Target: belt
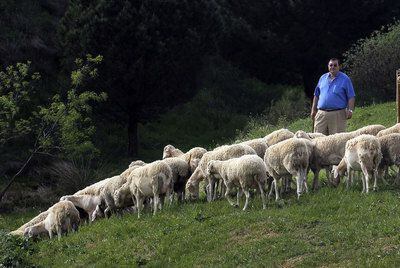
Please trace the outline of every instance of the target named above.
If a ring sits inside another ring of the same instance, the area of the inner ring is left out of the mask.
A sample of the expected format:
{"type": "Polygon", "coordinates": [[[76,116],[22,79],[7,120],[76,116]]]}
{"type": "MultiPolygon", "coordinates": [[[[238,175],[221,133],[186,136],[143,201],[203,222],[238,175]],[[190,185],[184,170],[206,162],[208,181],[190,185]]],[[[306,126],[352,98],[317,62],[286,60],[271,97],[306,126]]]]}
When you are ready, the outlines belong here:
{"type": "Polygon", "coordinates": [[[345,109],[347,108],[340,108],[336,109],[317,109],[322,111],[329,112],[336,111],[345,109]]]}

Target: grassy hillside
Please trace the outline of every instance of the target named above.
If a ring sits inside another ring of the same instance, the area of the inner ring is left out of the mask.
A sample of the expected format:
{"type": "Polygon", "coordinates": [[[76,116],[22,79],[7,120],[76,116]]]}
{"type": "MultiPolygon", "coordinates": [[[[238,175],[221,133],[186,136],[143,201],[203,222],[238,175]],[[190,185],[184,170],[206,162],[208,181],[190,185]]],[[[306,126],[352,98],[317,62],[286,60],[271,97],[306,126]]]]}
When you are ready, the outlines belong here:
{"type": "MultiPolygon", "coordinates": [[[[359,182],[348,192],[341,186],[337,189],[324,186],[320,191],[303,196],[298,202],[293,194],[277,203],[270,201],[266,210],[262,210],[260,198],[251,199],[249,211],[245,212],[229,206],[227,200],[220,200],[209,204],[204,202],[188,203],[182,206],[172,205],[153,218],[148,212],[139,221],[135,215],[126,215],[122,218],[115,218],[100,220],[91,225],[81,227],[79,232],[65,237],[61,241],[44,239],[36,241],[26,241],[7,238],[0,234],[0,251],[5,251],[0,258],[0,263],[10,262],[9,256],[23,263],[46,267],[51,266],[117,265],[182,266],[267,266],[276,265],[288,267],[299,266],[398,266],[400,262],[400,231],[399,187],[379,185],[379,190],[368,195],[361,194],[361,186],[359,182]]],[[[394,125],[396,117],[395,103],[388,103],[357,109],[349,125],[349,131],[368,124],[394,125]]],[[[7,231],[14,229],[34,215],[35,211],[25,213],[0,215],[0,229],[7,231]]],[[[248,132],[238,134],[237,140],[263,136],[277,127],[263,126],[261,120],[253,120],[249,123],[248,132]]],[[[300,129],[311,130],[311,123],[310,119],[303,119],[289,124],[282,121],[279,127],[284,126],[293,131],[300,129]]]]}

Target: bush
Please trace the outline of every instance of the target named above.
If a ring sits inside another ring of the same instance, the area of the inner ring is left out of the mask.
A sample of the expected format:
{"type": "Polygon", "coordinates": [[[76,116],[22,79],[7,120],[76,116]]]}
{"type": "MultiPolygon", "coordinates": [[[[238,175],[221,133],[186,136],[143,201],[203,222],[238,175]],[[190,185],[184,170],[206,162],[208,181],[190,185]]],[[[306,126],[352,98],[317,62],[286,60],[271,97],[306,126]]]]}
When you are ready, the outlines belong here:
{"type": "Polygon", "coordinates": [[[375,31],[370,37],[360,40],[349,50],[345,54],[344,69],[351,78],[355,88],[357,97],[357,102],[363,104],[369,103],[390,101],[395,99],[395,77],[396,69],[400,69],[400,22],[384,28],[379,31],[375,31]]]}
{"type": "Polygon", "coordinates": [[[27,262],[27,258],[32,252],[29,242],[26,238],[13,236],[9,235],[3,231],[0,231],[0,267],[29,267],[33,266],[27,262]]]}

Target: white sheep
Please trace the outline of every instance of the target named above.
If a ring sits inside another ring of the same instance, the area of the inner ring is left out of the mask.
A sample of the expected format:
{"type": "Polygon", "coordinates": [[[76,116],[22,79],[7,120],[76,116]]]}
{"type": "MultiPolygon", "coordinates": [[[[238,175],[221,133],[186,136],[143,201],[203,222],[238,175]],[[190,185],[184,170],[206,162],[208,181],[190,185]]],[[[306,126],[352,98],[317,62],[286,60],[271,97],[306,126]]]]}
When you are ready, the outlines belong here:
{"type": "Polygon", "coordinates": [[[161,205],[160,200],[160,195],[165,195],[169,196],[171,193],[172,170],[167,163],[158,160],[136,169],[132,171],[126,183],[114,193],[114,199],[117,206],[121,205],[121,200],[125,200],[126,196],[135,197],[135,203],[137,208],[138,216],[139,218],[142,208],[144,199],[148,197],[152,197],[154,206],[154,214],[156,214],[157,210],[161,205]]]}
{"type": "MultiPolygon", "coordinates": [[[[383,171],[387,171],[388,167],[394,165],[398,167],[400,171],[400,133],[390,133],[392,134],[383,135],[378,138],[379,141],[381,145],[382,157],[382,159],[379,168],[379,173],[383,179],[383,171]]],[[[400,172],[399,173],[398,171],[396,177],[397,184],[400,180],[400,172]]]]}
{"type": "Polygon", "coordinates": [[[49,208],[49,212],[46,218],[42,221],[32,226],[26,228],[24,232],[24,236],[31,237],[39,235],[43,233],[48,233],[50,240],[53,236],[53,233],[57,233],[59,241],[61,238],[62,233],[67,233],[72,230],[76,231],[80,222],[79,213],[72,202],[66,201],[60,201],[49,208]]]}
{"type": "Polygon", "coordinates": [[[398,123],[394,125],[393,126],[383,130],[382,129],[379,133],[378,131],[377,137],[379,137],[393,133],[400,133],[400,123],[398,123]]]}
{"type": "Polygon", "coordinates": [[[376,124],[374,125],[368,125],[351,132],[349,132],[354,134],[354,137],[364,134],[374,135],[375,136],[381,131],[386,129],[386,127],[382,125],[376,124]]]}
{"type": "Polygon", "coordinates": [[[100,209],[102,202],[100,195],[84,194],[80,194],[82,195],[67,195],[60,198],[60,201],[68,201],[72,202],[75,206],[80,208],[82,209],[88,214],[89,218],[89,222],[92,222],[94,219],[94,215],[99,214],[101,210],[100,209]]]}
{"type": "Polygon", "coordinates": [[[321,133],[314,132],[310,132],[308,133],[302,130],[298,130],[294,135],[294,137],[299,138],[303,138],[311,140],[319,137],[323,137],[327,135],[325,135],[321,133]]]}
{"type": "Polygon", "coordinates": [[[267,143],[268,147],[269,146],[273,145],[279,142],[293,137],[294,135],[295,134],[287,129],[280,129],[275,131],[274,131],[269,134],[266,136],[264,138],[267,143]]]}
{"type": "MultiPolygon", "coordinates": [[[[185,192],[185,186],[188,179],[190,175],[190,169],[188,163],[184,160],[178,157],[174,157],[170,158],[166,158],[162,160],[163,162],[167,163],[170,167],[172,171],[172,184],[173,192],[177,194],[178,199],[178,203],[184,200],[185,192]]],[[[173,199],[173,195],[169,196],[171,197],[170,202],[172,203],[173,199]]]]}
{"type": "Polygon", "coordinates": [[[180,150],[176,148],[172,145],[167,145],[164,147],[163,154],[163,159],[173,157],[178,157],[182,159],[187,162],[190,167],[190,172],[193,173],[195,169],[196,169],[199,162],[199,161],[207,150],[201,147],[195,147],[184,153],[180,150]]]}
{"type": "Polygon", "coordinates": [[[261,158],[256,155],[245,155],[243,156],[223,161],[213,160],[209,161],[207,167],[207,176],[220,176],[223,180],[226,187],[225,197],[232,206],[236,204],[230,198],[230,194],[233,187],[238,187],[236,206],[239,206],[239,199],[241,190],[245,193],[246,199],[243,210],[247,209],[250,196],[250,188],[258,188],[260,191],[263,207],[264,210],[266,208],[265,199],[264,188],[267,176],[265,164],[261,158]]]}
{"type": "MultiPolygon", "coordinates": [[[[322,168],[329,169],[334,165],[338,165],[342,159],[344,155],[345,151],[345,146],[346,142],[354,137],[356,133],[350,133],[345,132],[341,133],[337,133],[332,135],[316,138],[311,141],[315,144],[312,159],[310,165],[310,167],[314,174],[313,184],[312,189],[314,190],[318,189],[319,185],[319,173],[322,168]]],[[[331,173],[327,172],[327,176],[331,173]]]]}
{"type": "Polygon", "coordinates": [[[38,215],[17,229],[9,233],[10,235],[23,236],[26,228],[34,225],[45,220],[45,219],[49,213],[49,211],[47,210],[43,212],[42,212],[38,215]]]}
{"type": "Polygon", "coordinates": [[[254,139],[246,141],[239,143],[240,144],[247,145],[254,149],[258,156],[262,159],[264,158],[265,151],[268,147],[268,145],[265,139],[266,138],[257,138],[259,139],[254,139]]]}
{"type": "Polygon", "coordinates": [[[217,148],[204,154],[199,163],[198,166],[189,179],[186,185],[186,189],[189,194],[189,199],[194,199],[198,198],[199,194],[199,184],[201,180],[205,179],[206,181],[207,200],[210,201],[214,199],[216,193],[214,189],[215,187],[216,178],[213,176],[206,176],[207,163],[211,160],[226,160],[238,157],[249,154],[257,154],[250,146],[239,144],[235,144],[233,145],[225,145],[217,148]]]}
{"type": "Polygon", "coordinates": [[[314,146],[312,142],[306,139],[298,138],[290,138],[269,147],[266,151],[264,158],[264,160],[268,174],[273,177],[273,189],[271,187],[270,196],[274,187],[275,189],[275,196],[277,201],[279,197],[278,181],[282,178],[290,181],[292,176],[296,176],[297,190],[297,197],[299,198],[303,191],[303,186],[307,192],[306,178],[313,149],[314,146]]]}
{"type": "Polygon", "coordinates": [[[377,173],[378,167],[382,158],[381,147],[380,143],[377,137],[371,135],[363,134],[347,141],[345,147],[345,154],[338,166],[333,168],[334,178],[337,179],[341,176],[343,176],[346,170],[348,175],[347,188],[352,182],[352,175],[351,170],[355,170],[362,171],[364,176],[362,176],[363,188],[362,192],[367,193],[369,192],[369,179],[372,175],[374,178],[374,185],[373,187],[375,191],[377,187],[377,173]]]}

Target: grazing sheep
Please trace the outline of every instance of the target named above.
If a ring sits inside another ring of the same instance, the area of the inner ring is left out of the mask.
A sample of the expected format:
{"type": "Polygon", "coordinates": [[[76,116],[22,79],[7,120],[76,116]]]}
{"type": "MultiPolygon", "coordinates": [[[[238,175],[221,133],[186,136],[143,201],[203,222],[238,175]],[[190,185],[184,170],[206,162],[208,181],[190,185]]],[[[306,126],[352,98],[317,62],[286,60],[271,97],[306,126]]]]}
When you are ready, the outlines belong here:
{"type": "Polygon", "coordinates": [[[9,233],[11,235],[23,236],[26,228],[34,225],[45,220],[45,219],[49,213],[48,209],[47,211],[42,212],[38,215],[17,229],[9,233]]]}
{"type": "Polygon", "coordinates": [[[199,163],[198,166],[189,179],[186,185],[186,189],[189,194],[189,198],[193,199],[198,198],[199,194],[199,184],[201,180],[205,179],[207,185],[206,189],[207,193],[207,200],[210,201],[216,198],[214,189],[216,180],[215,176],[205,176],[208,162],[212,160],[226,160],[238,157],[249,154],[256,154],[256,152],[250,147],[246,145],[238,144],[232,145],[225,145],[217,148],[204,154],[199,163]]]}
{"type": "Polygon", "coordinates": [[[31,237],[36,236],[42,233],[48,233],[50,240],[53,236],[53,233],[57,233],[59,241],[63,232],[67,233],[72,230],[76,231],[80,222],[79,213],[72,202],[66,201],[60,201],[48,209],[49,212],[46,218],[42,221],[32,226],[26,228],[24,232],[24,236],[31,237]]]}
{"type": "MultiPolygon", "coordinates": [[[[318,189],[319,185],[319,173],[322,168],[329,168],[334,165],[338,165],[342,159],[344,155],[345,151],[345,145],[347,141],[354,138],[355,133],[350,133],[345,132],[341,133],[337,133],[332,135],[316,138],[312,140],[315,146],[314,147],[312,160],[310,164],[310,167],[314,174],[313,184],[312,189],[314,190],[318,189]]],[[[330,174],[328,171],[326,175],[330,174]]]]}
{"type": "Polygon", "coordinates": [[[226,187],[225,197],[231,205],[235,205],[233,201],[230,199],[230,195],[232,187],[239,187],[237,194],[237,201],[236,205],[239,206],[239,199],[241,190],[245,193],[246,201],[243,210],[247,210],[250,194],[250,188],[258,188],[260,191],[263,207],[264,210],[266,207],[265,201],[264,186],[267,178],[265,165],[262,159],[255,155],[245,155],[243,156],[223,161],[213,160],[209,161],[207,167],[207,176],[220,176],[223,180],[226,187]]]}
{"type": "Polygon", "coordinates": [[[167,145],[164,147],[163,154],[163,159],[173,157],[179,157],[186,161],[189,164],[190,168],[190,172],[193,173],[196,168],[199,161],[207,150],[201,147],[195,147],[189,150],[188,152],[184,153],[180,150],[171,145],[167,145]]]}
{"type": "Polygon", "coordinates": [[[139,218],[142,208],[144,199],[148,197],[152,197],[154,206],[154,214],[156,214],[158,207],[161,206],[160,199],[160,195],[165,194],[169,196],[171,193],[172,170],[167,163],[159,160],[133,170],[125,184],[121,186],[121,188],[114,192],[114,196],[115,204],[118,206],[129,196],[136,199],[135,201],[139,218]]]}
{"type": "Polygon", "coordinates": [[[280,129],[275,131],[274,131],[266,136],[264,138],[267,143],[268,147],[269,146],[273,145],[279,142],[293,137],[294,135],[295,134],[287,129],[280,129]]]}
{"type": "Polygon", "coordinates": [[[268,147],[268,145],[264,138],[257,138],[259,139],[254,139],[242,142],[243,143],[238,143],[240,144],[247,145],[254,149],[259,157],[262,159],[264,158],[265,151],[268,147]]]}
{"type": "MultiPolygon", "coordinates": [[[[264,158],[264,160],[268,174],[274,178],[273,186],[275,189],[276,200],[280,199],[279,198],[278,182],[282,177],[290,181],[292,176],[296,176],[297,188],[297,196],[299,198],[303,191],[303,185],[307,192],[306,177],[313,149],[313,143],[307,139],[295,138],[290,138],[269,147],[266,151],[264,158]]],[[[272,193],[272,187],[271,189],[270,196],[272,193]]]]}
{"type": "MultiPolygon", "coordinates": [[[[381,162],[379,166],[379,174],[383,175],[383,171],[387,170],[389,166],[394,165],[396,165],[399,169],[400,171],[400,133],[390,133],[392,134],[383,135],[378,138],[379,142],[380,142],[382,154],[382,158],[381,162]]],[[[396,176],[396,182],[398,183],[400,179],[400,172],[398,172],[396,176]]]]}
{"type": "Polygon", "coordinates": [[[384,129],[379,132],[378,131],[377,137],[379,137],[393,133],[400,133],[400,123],[398,123],[394,125],[393,126],[386,129],[384,129]]]}
{"type": "Polygon", "coordinates": [[[377,125],[368,125],[364,127],[363,127],[351,132],[352,133],[354,134],[354,137],[359,136],[363,134],[367,134],[376,136],[379,132],[387,128],[382,125],[375,124],[377,125]]]}
{"type": "Polygon", "coordinates": [[[102,203],[102,199],[101,199],[100,195],[85,194],[80,194],[82,195],[70,195],[64,196],[60,198],[60,201],[68,201],[72,202],[75,206],[80,208],[82,209],[88,214],[89,218],[89,222],[92,222],[94,219],[94,215],[98,214],[100,211],[100,207],[102,203]]]}
{"type": "Polygon", "coordinates": [[[345,147],[345,154],[338,166],[333,168],[334,177],[337,179],[339,176],[343,176],[346,170],[348,175],[347,189],[352,182],[352,175],[351,170],[359,170],[363,172],[364,176],[362,176],[363,188],[363,193],[369,193],[369,179],[371,175],[374,177],[374,185],[373,187],[375,191],[377,187],[377,173],[378,167],[382,158],[381,147],[380,143],[377,137],[371,135],[363,134],[347,141],[345,147]]]}
{"type": "Polygon", "coordinates": [[[302,130],[297,131],[294,135],[294,137],[299,138],[303,138],[311,140],[319,137],[323,137],[327,135],[323,135],[325,134],[314,132],[316,133],[310,132],[308,133],[302,130]]]}
{"type": "MultiPolygon", "coordinates": [[[[185,186],[188,179],[190,175],[190,169],[188,163],[182,159],[178,157],[173,157],[171,158],[166,158],[162,161],[168,164],[170,167],[172,171],[172,185],[173,191],[177,194],[178,198],[178,202],[180,202],[184,200],[185,192],[185,186]]],[[[172,203],[173,199],[173,195],[169,196],[171,197],[170,203],[172,203]]]]}

